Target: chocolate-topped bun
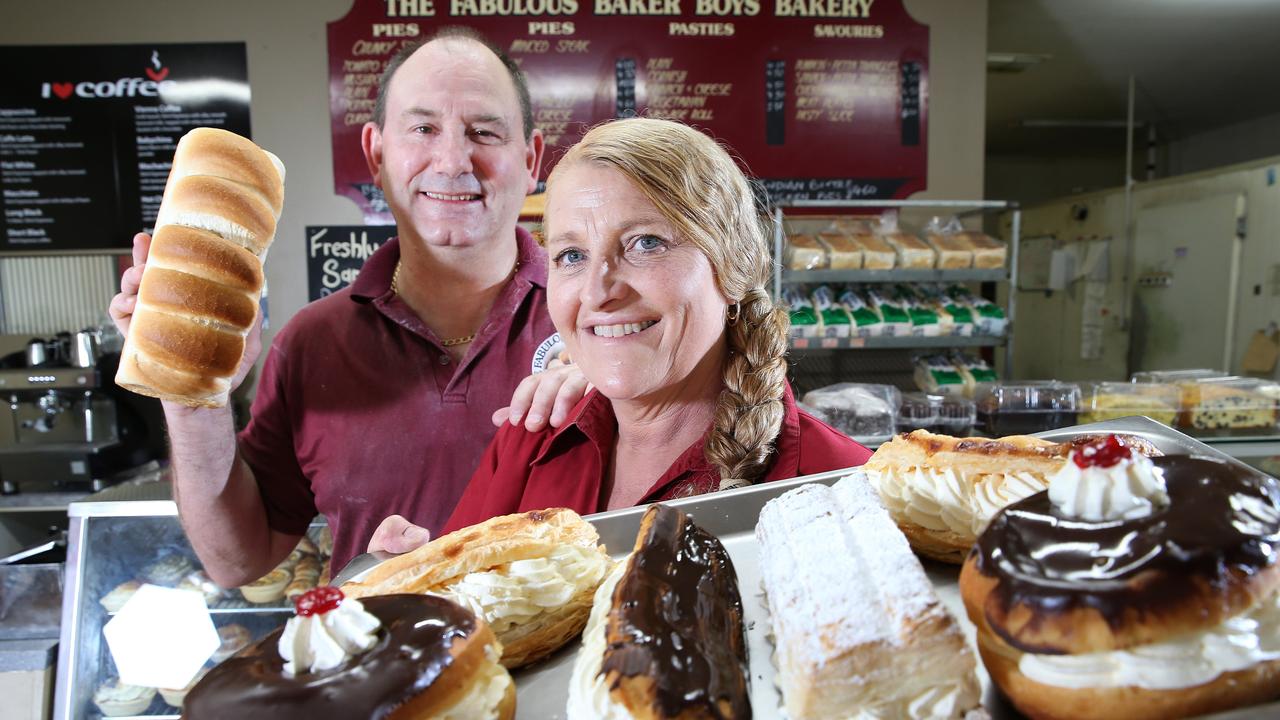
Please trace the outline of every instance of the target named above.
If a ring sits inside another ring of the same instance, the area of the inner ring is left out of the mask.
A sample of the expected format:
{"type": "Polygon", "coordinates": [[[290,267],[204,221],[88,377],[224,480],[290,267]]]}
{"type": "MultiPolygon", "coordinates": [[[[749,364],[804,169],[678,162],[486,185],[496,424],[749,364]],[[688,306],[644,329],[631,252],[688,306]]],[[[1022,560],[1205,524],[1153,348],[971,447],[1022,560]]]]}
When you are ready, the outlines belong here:
{"type": "Polygon", "coordinates": [[[679,510],[656,504],[644,514],[633,552],[626,560],[617,564],[598,589],[572,674],[567,711],[569,720],[586,720],[606,717],[750,719],[747,655],[742,605],[733,564],[722,544],[679,510]]]}
{"type": "Polygon", "coordinates": [[[1008,507],[991,522],[966,561],[959,580],[965,607],[977,628],[980,653],[994,680],[1022,712],[1037,718],[1114,718],[1184,717],[1280,698],[1280,482],[1240,465],[1200,456],[1174,455],[1147,459],[1110,437],[1074,448],[1068,463],[1050,481],[1049,489],[1008,507]]]}
{"type": "Polygon", "coordinates": [[[234,717],[238,720],[341,717],[404,719],[450,717],[459,720],[505,720],[514,716],[515,690],[509,674],[498,662],[502,649],[486,624],[464,608],[442,598],[417,595],[393,595],[347,600],[337,588],[323,587],[307,592],[296,600],[297,614],[288,624],[209,671],[186,697],[182,716],[188,720],[234,717]]]}

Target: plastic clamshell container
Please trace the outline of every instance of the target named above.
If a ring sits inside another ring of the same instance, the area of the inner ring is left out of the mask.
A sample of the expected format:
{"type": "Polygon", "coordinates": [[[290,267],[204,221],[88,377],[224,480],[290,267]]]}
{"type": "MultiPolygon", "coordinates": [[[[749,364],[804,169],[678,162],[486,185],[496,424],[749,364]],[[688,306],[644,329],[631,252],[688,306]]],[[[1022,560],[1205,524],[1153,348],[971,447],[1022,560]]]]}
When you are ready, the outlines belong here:
{"type": "Polygon", "coordinates": [[[894,386],[877,384],[841,383],[809,391],[803,398],[802,403],[817,410],[830,425],[853,438],[868,444],[886,441],[896,433],[896,421],[902,393],[894,386]]]}
{"type": "Polygon", "coordinates": [[[973,402],[965,398],[915,392],[903,394],[897,422],[899,433],[922,429],[936,433],[960,437],[969,435],[972,431],[975,420],[976,410],[973,402]]]}
{"type": "Polygon", "coordinates": [[[1174,383],[1204,379],[1227,377],[1226,373],[1211,369],[1200,368],[1194,369],[1143,371],[1132,373],[1131,381],[1137,383],[1174,383]]]}
{"type": "Polygon", "coordinates": [[[989,434],[995,437],[1029,434],[1070,426],[1076,424],[1081,394],[1078,384],[1050,380],[990,384],[978,388],[975,397],[977,423],[989,434]]]}
{"type": "Polygon", "coordinates": [[[1236,431],[1245,431],[1252,434],[1277,431],[1277,422],[1280,417],[1280,386],[1274,382],[1254,378],[1234,377],[1220,377],[1180,383],[1181,409],[1178,419],[1179,426],[1196,433],[1219,433],[1230,434],[1236,431]]]}
{"type": "Polygon", "coordinates": [[[1157,382],[1100,382],[1082,386],[1082,402],[1079,415],[1079,423],[1097,422],[1131,416],[1145,416],[1169,426],[1174,425],[1180,406],[1181,391],[1177,384],[1157,382]]]}

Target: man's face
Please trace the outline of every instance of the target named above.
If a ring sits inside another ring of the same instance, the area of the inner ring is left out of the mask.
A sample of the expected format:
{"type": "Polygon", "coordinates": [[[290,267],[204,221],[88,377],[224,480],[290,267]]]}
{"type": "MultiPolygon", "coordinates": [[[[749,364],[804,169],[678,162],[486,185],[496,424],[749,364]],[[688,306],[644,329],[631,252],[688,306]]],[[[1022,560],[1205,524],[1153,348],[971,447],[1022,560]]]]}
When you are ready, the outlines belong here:
{"type": "Polygon", "coordinates": [[[525,140],[516,88],[497,56],[478,43],[463,38],[433,41],[416,52],[397,70],[388,92],[383,128],[367,123],[362,138],[367,161],[378,187],[382,189],[404,239],[414,238],[433,246],[467,246],[505,240],[513,231],[525,196],[535,188],[543,146],[538,130],[530,141],[525,140]]]}

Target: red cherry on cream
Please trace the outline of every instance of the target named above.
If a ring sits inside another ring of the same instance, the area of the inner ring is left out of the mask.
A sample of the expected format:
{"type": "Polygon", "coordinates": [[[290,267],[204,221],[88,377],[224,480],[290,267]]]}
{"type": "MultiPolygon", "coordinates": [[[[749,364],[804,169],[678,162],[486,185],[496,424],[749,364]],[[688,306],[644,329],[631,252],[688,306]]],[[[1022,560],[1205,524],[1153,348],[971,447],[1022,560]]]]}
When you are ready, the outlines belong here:
{"type": "Polygon", "coordinates": [[[1074,463],[1080,468],[1097,467],[1104,468],[1111,467],[1127,459],[1132,455],[1130,449],[1121,444],[1115,435],[1109,435],[1104,439],[1086,444],[1080,448],[1073,456],[1074,463]]]}
{"type": "Polygon", "coordinates": [[[323,614],[336,609],[344,599],[344,595],[339,588],[328,586],[314,588],[304,593],[295,599],[295,609],[298,616],[306,617],[323,614]]]}

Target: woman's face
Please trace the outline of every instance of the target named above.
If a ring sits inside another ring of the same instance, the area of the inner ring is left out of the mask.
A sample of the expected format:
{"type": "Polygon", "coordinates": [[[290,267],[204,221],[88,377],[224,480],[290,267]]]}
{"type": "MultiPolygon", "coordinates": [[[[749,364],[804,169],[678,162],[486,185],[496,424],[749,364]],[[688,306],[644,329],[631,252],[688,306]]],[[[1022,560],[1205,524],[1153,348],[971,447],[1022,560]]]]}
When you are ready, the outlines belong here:
{"type": "Polygon", "coordinates": [[[580,162],[560,170],[548,194],[545,225],[549,262],[548,299],[550,314],[574,362],[603,394],[613,400],[653,398],[665,392],[679,392],[686,383],[714,383],[718,390],[725,348],[724,329],[727,301],[718,290],[709,261],[697,247],[680,236],[656,208],[620,171],[594,162],[580,162]]]}

